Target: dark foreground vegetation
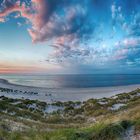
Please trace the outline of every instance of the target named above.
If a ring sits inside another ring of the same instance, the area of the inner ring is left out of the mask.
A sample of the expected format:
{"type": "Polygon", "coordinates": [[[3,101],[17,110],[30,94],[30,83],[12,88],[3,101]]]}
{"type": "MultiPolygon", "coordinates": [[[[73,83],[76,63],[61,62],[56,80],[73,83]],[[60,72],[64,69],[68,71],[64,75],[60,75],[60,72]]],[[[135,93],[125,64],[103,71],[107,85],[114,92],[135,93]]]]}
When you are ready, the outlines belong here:
{"type": "Polygon", "coordinates": [[[45,102],[41,102],[36,100],[20,99],[13,99],[2,96],[0,98],[0,140],[130,140],[140,140],[140,89],[135,89],[137,90],[127,93],[119,94],[110,98],[94,99],[90,99],[84,102],[78,102],[80,101],[75,102],[71,101],[67,102],[55,102],[50,104],[45,102]]]}

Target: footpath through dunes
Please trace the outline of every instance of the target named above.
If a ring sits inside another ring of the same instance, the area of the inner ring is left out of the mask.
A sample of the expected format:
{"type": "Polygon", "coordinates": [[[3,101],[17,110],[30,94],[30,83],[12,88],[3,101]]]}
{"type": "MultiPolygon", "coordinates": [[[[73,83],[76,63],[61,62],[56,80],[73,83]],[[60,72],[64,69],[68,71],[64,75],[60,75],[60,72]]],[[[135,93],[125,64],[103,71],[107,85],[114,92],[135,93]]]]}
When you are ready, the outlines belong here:
{"type": "Polygon", "coordinates": [[[41,102],[37,100],[21,99],[15,99],[9,98],[2,96],[0,98],[0,138],[8,140],[12,140],[13,137],[19,140],[23,139],[24,140],[28,139],[43,140],[50,139],[57,140],[59,139],[70,140],[117,140],[122,137],[124,140],[128,138],[134,138],[139,137],[140,131],[140,111],[139,113],[140,105],[140,89],[135,90],[127,93],[118,94],[109,98],[93,99],[93,98],[86,101],[80,102],[70,101],[66,102],[62,102],[58,101],[51,103],[41,102]]]}

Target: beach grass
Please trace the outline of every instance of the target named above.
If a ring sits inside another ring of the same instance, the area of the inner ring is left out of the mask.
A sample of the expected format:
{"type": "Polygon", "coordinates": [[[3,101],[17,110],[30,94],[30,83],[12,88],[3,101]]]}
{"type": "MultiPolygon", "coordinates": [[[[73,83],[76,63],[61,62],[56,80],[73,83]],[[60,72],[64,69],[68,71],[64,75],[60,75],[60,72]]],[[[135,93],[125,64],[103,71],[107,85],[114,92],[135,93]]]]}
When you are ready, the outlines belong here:
{"type": "Polygon", "coordinates": [[[140,105],[140,99],[139,92],[140,94],[140,89],[137,89],[131,92],[119,94],[111,97],[110,98],[92,99],[82,102],[75,102],[71,101],[67,102],[55,102],[51,104],[47,104],[47,103],[35,100],[23,99],[14,99],[1,96],[0,99],[0,140],[120,140],[124,138],[127,132],[129,134],[129,129],[134,131],[131,135],[135,135],[140,136],[140,111],[139,113],[140,105]],[[49,113],[44,111],[50,106],[61,107],[62,109],[53,111],[49,113]]]}
{"type": "MultiPolygon", "coordinates": [[[[90,127],[76,129],[74,128],[66,129],[62,129],[51,131],[36,131],[32,130],[24,132],[12,132],[12,133],[5,131],[1,130],[0,133],[0,138],[3,139],[1,138],[8,140],[59,140],[57,139],[62,140],[114,140],[121,139],[121,138],[126,130],[132,125],[134,125],[134,122],[133,123],[125,120],[120,122],[110,124],[100,123],[94,125],[90,127]]],[[[138,125],[136,122],[135,124],[138,125]]]]}

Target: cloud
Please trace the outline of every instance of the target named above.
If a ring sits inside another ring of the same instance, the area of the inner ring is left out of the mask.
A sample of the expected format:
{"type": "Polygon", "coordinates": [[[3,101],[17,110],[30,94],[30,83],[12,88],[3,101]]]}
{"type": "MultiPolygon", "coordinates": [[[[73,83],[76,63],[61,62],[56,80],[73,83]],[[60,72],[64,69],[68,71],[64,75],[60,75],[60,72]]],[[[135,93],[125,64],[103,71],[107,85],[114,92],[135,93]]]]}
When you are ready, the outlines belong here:
{"type": "Polygon", "coordinates": [[[5,22],[5,19],[4,18],[0,18],[0,22],[5,22]]]}
{"type": "Polygon", "coordinates": [[[91,18],[87,15],[91,12],[89,7],[88,7],[91,1],[91,0],[88,1],[84,0],[82,2],[79,0],[74,1],[74,0],[69,1],[65,2],[65,0],[31,0],[30,5],[28,1],[28,4],[24,2],[24,3],[18,0],[15,1],[11,0],[4,0],[2,4],[2,9],[0,13],[1,22],[3,21],[4,23],[4,18],[13,12],[19,12],[22,17],[27,19],[31,23],[32,27],[28,29],[28,31],[34,43],[48,41],[48,40],[52,42],[50,46],[54,46],[53,43],[65,48],[69,43],[69,46],[75,46],[84,43],[92,38],[95,30],[95,27],[94,18],[91,18]]]}
{"type": "MultiPolygon", "coordinates": [[[[19,1],[21,0],[14,0],[16,1],[12,0],[3,0],[2,4],[1,2],[0,13],[0,18],[3,19],[9,15],[10,14],[14,12],[19,12],[23,18],[32,19],[34,14],[33,13],[33,8],[31,7],[32,8],[26,7],[26,6],[23,2],[23,4],[19,1]]],[[[16,16],[15,18],[17,18],[16,16]]]]}
{"type": "Polygon", "coordinates": [[[30,35],[31,35],[33,42],[41,42],[55,37],[66,36],[70,34],[76,34],[77,39],[78,38],[89,37],[89,33],[91,33],[94,29],[95,28],[90,25],[93,24],[93,20],[92,22],[90,18],[89,20],[87,14],[89,12],[86,7],[87,6],[85,0],[81,2],[78,0],[75,3],[73,0],[67,3],[63,0],[58,1],[54,0],[50,1],[51,0],[32,0],[30,5],[29,7],[26,3],[22,3],[18,0],[17,1],[9,0],[4,0],[2,4],[2,9],[0,13],[0,18],[3,18],[13,12],[20,12],[22,17],[26,18],[31,22],[32,26],[32,28],[28,30],[30,35]]]}
{"type": "Polygon", "coordinates": [[[140,13],[139,12],[134,15],[133,16],[133,20],[129,27],[129,36],[140,36],[140,13]]]}
{"type": "MultiPolygon", "coordinates": [[[[107,0],[107,2],[100,0],[30,0],[26,0],[22,1],[18,0],[3,0],[0,7],[0,22],[5,22],[5,18],[11,13],[16,12],[19,14],[14,18],[22,17],[26,19],[31,26],[27,29],[34,43],[43,42],[52,47],[53,49],[46,61],[50,63],[71,64],[77,63],[82,64],[101,65],[123,61],[125,63],[129,60],[134,61],[138,57],[133,55],[139,53],[140,39],[139,40],[140,32],[140,13],[136,10],[134,14],[130,16],[126,14],[126,9],[128,9],[129,2],[126,2],[127,8],[125,7],[124,2],[116,1],[112,4],[111,0],[107,0]],[[110,38],[110,27],[113,32],[113,36],[114,37],[110,38]]],[[[135,2],[133,10],[134,10],[135,6],[137,10],[138,0],[134,0],[135,2]]],[[[22,25],[18,21],[18,25],[21,26],[22,25]]]]}
{"type": "Polygon", "coordinates": [[[114,4],[111,5],[111,9],[112,23],[114,29],[116,25],[118,26],[122,26],[124,24],[125,18],[122,11],[122,7],[120,6],[118,6],[114,4]]]}
{"type": "Polygon", "coordinates": [[[132,37],[134,38],[130,37],[132,38],[126,38],[121,41],[118,42],[114,45],[117,47],[121,47],[122,46],[126,48],[136,47],[140,45],[140,38],[138,37],[132,37]]]}
{"type": "Polygon", "coordinates": [[[29,32],[33,40],[33,42],[40,42],[59,37],[65,37],[73,36],[76,38],[85,39],[89,37],[92,33],[94,30],[94,26],[91,26],[92,23],[93,25],[93,21],[89,20],[87,16],[87,12],[85,7],[84,9],[84,4],[72,4],[72,2],[65,5],[65,3],[61,4],[59,1],[58,5],[53,5],[54,1],[46,1],[45,3],[41,2],[44,1],[44,0],[37,2],[33,1],[36,5],[40,5],[36,7],[37,14],[35,18],[35,21],[32,21],[33,25],[32,29],[29,30],[29,32]],[[44,10],[47,9],[47,8],[43,6],[48,4],[49,6],[50,4],[49,10],[44,10]],[[59,6],[59,11],[58,9],[59,6]],[[39,23],[37,22],[40,21],[39,23]]]}
{"type": "Polygon", "coordinates": [[[115,44],[116,49],[114,51],[114,56],[112,56],[112,59],[121,63],[124,65],[129,65],[133,63],[134,64],[139,64],[137,60],[139,59],[140,55],[139,56],[140,50],[140,38],[136,37],[131,38],[133,37],[129,38],[126,38],[116,43],[115,44]]]}
{"type": "MultiPolygon", "coordinates": [[[[8,16],[9,14],[14,12],[18,12],[17,16],[14,18],[22,17],[29,21],[32,27],[27,29],[34,43],[47,41],[45,42],[49,44],[49,45],[53,47],[53,51],[50,56],[51,57],[49,62],[56,62],[56,61],[60,63],[65,61],[66,62],[80,61],[90,56],[90,49],[85,45],[89,42],[88,41],[94,38],[95,30],[96,26],[94,21],[95,21],[93,17],[88,16],[88,14],[91,15],[91,9],[89,8],[91,0],[88,1],[84,0],[83,1],[77,0],[73,0],[65,2],[65,0],[31,0],[31,2],[22,2],[19,0],[7,0],[9,1],[3,0],[3,3],[1,4],[0,17],[4,22],[4,18],[8,16]]],[[[18,22],[18,26],[19,26],[23,25],[18,22]]]]}

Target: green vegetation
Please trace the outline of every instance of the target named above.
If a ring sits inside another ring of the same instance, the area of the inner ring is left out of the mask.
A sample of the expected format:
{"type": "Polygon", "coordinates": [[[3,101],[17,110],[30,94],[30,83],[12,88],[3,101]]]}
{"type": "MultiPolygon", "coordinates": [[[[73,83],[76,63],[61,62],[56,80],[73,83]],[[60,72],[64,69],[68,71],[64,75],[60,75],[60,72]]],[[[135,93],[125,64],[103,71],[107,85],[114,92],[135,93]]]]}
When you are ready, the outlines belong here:
{"type": "Polygon", "coordinates": [[[50,104],[42,102],[36,100],[22,99],[13,99],[2,96],[0,98],[0,140],[116,140],[120,140],[124,138],[127,131],[129,132],[129,129],[132,129],[133,134],[130,134],[135,136],[140,137],[140,111],[139,113],[140,105],[140,89],[135,89],[137,90],[127,93],[119,94],[110,98],[94,99],[90,99],[86,101],[82,102],[75,102],[71,101],[67,102],[55,102],[50,104]]]}
{"type": "Polygon", "coordinates": [[[123,135],[127,130],[127,129],[133,125],[138,125],[128,121],[121,121],[121,122],[109,124],[99,123],[94,125],[90,127],[84,128],[74,129],[76,128],[62,129],[50,131],[38,131],[32,130],[24,132],[15,131],[11,133],[7,131],[1,129],[0,138],[3,139],[1,138],[8,140],[59,140],[57,139],[62,140],[115,140],[122,139],[123,135]]]}

